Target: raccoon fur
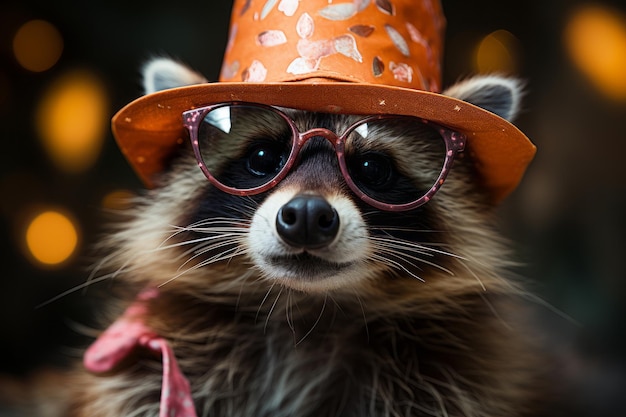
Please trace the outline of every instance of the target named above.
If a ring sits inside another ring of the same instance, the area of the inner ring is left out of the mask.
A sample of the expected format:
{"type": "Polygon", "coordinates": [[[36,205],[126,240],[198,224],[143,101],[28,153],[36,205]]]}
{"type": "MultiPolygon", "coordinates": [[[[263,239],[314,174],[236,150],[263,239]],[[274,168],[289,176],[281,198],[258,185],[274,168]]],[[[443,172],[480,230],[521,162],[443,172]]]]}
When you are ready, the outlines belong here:
{"type": "MultiPolygon", "coordinates": [[[[445,184],[428,204],[406,212],[381,211],[361,201],[345,184],[333,150],[324,141],[312,141],[304,148],[291,172],[271,190],[254,196],[235,196],[214,188],[199,169],[190,148],[180,152],[157,186],[136,200],[126,219],[101,244],[108,253],[97,274],[114,277],[119,300],[112,301],[109,322],[145,287],[159,287],[159,296],[148,303],[147,324],[170,343],[184,375],[189,379],[197,416],[315,417],[330,416],[446,416],[483,417],[532,415],[537,367],[519,305],[520,286],[505,278],[510,264],[506,243],[493,228],[493,208],[474,171],[470,155],[457,158],[445,184]],[[304,251],[286,243],[276,229],[280,209],[299,196],[314,196],[333,209],[339,219],[335,236],[304,251]]],[[[139,350],[120,366],[103,376],[77,370],[71,387],[73,401],[65,415],[76,417],[158,416],[162,374],[160,359],[139,350]]],[[[519,108],[520,83],[497,75],[465,80],[445,92],[512,120],[519,108]]],[[[147,92],[202,81],[202,77],[171,61],[158,58],[145,68],[147,92]]],[[[302,132],[316,126],[339,132],[356,117],[286,110],[302,132]]],[[[373,140],[372,149],[389,154],[411,175],[420,175],[411,152],[388,140],[383,149],[373,140]]],[[[215,156],[228,164],[229,150],[215,156]]]]}

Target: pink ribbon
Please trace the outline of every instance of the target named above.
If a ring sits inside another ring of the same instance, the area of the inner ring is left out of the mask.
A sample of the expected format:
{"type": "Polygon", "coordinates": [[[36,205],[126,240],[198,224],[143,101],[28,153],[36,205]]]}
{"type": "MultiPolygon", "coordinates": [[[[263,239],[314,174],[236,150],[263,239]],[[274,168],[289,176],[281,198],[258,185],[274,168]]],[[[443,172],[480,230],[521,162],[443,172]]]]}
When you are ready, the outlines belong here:
{"type": "Polygon", "coordinates": [[[89,371],[97,373],[109,372],[125,358],[133,350],[139,346],[161,354],[163,366],[163,374],[159,417],[197,417],[193,403],[189,382],[182,373],[179,367],[172,348],[166,340],[159,336],[146,325],[143,319],[147,312],[145,302],[158,296],[158,292],[154,288],[142,292],[137,299],[87,350],[84,357],[84,365],[89,371]]]}

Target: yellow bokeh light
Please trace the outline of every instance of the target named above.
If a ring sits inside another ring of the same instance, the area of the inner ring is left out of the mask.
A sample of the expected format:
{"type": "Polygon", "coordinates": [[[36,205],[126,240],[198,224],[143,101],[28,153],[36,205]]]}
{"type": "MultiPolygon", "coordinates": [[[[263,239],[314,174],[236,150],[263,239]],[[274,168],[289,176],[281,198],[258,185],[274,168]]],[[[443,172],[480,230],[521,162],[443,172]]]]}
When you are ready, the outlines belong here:
{"type": "Polygon", "coordinates": [[[67,74],[53,84],[42,98],[37,111],[37,127],[46,149],[57,166],[67,172],[74,173],[81,172],[92,166],[99,154],[108,128],[108,101],[105,88],[96,76],[88,72],[78,71],[67,74]]]}
{"type": "Polygon", "coordinates": [[[35,260],[45,265],[58,265],[69,259],[76,250],[78,243],[78,229],[69,217],[57,211],[46,211],[37,215],[29,224],[26,231],[26,239],[27,247],[30,253],[35,260]]]}
{"type": "Polygon", "coordinates": [[[16,33],[13,39],[13,51],[16,58],[20,65],[28,70],[35,72],[41,72],[47,70],[56,64],[62,54],[63,48],[63,40],[61,35],[57,29],[47,21],[41,20],[32,20],[21,26],[16,33]]]}
{"type": "Polygon", "coordinates": [[[587,6],[576,11],[570,18],[565,30],[564,39],[571,58],[581,71],[589,77],[599,90],[609,97],[619,100],[626,100],[626,17],[608,9],[598,6],[587,6]]]}
{"type": "Polygon", "coordinates": [[[507,74],[517,73],[518,69],[519,41],[514,35],[505,30],[497,30],[484,37],[477,47],[475,54],[475,62],[476,70],[480,73],[491,73],[495,72],[507,74]]]}

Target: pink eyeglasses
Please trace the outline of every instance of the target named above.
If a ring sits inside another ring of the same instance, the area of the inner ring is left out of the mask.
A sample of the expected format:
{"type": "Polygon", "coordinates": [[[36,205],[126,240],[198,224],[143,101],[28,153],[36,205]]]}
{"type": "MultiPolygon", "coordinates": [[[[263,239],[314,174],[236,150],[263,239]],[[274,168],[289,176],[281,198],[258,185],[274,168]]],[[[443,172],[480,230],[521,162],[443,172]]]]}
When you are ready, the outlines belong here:
{"type": "Polygon", "coordinates": [[[284,110],[263,104],[236,102],[227,102],[186,111],[183,114],[183,122],[189,133],[193,149],[200,169],[214,186],[227,193],[244,196],[257,194],[270,190],[290,172],[306,142],[313,138],[325,138],[334,148],[342,175],[350,189],[363,201],[376,208],[388,211],[402,211],[414,209],[428,202],[442,185],[451,168],[455,156],[465,148],[465,137],[461,134],[417,117],[394,115],[382,115],[366,116],[346,127],[341,135],[321,126],[300,133],[294,120],[284,110]],[[388,153],[384,149],[396,149],[397,154],[388,153]]]}

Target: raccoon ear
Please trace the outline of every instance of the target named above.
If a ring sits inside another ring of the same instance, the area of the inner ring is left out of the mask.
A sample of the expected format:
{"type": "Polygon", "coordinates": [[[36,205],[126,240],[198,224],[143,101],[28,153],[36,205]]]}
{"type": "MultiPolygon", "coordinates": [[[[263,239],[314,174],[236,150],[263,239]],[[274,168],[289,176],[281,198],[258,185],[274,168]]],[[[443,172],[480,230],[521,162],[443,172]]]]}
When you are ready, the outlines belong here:
{"type": "Polygon", "coordinates": [[[148,62],[143,68],[143,85],[145,94],[148,94],[166,89],[179,87],[189,85],[198,84],[207,82],[205,77],[182,64],[168,58],[157,58],[148,62]]]}
{"type": "Polygon", "coordinates": [[[487,110],[507,120],[512,121],[519,112],[521,99],[523,95],[523,86],[520,80],[496,75],[488,75],[486,76],[476,76],[460,82],[448,88],[443,94],[471,103],[487,110]]]}

